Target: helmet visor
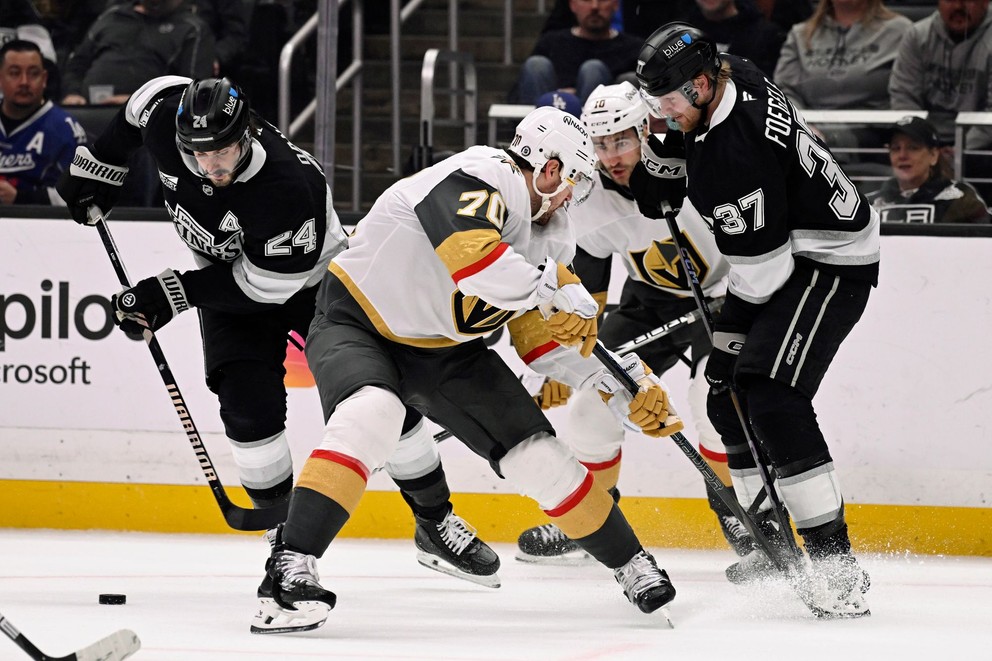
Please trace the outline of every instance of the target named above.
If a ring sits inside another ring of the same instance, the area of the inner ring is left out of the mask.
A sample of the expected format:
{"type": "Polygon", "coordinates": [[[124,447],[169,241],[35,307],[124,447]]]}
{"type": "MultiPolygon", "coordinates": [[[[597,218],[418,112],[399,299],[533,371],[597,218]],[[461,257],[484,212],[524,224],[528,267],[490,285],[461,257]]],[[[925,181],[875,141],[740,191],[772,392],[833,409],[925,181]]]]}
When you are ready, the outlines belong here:
{"type": "Polygon", "coordinates": [[[675,115],[684,113],[691,105],[683,90],[686,85],[692,85],[691,80],[674,90],[663,95],[657,96],[651,95],[643,89],[639,89],[639,93],[647,106],[651,115],[659,119],[664,119],[669,118],[675,115]]]}
{"type": "Polygon", "coordinates": [[[588,199],[593,187],[593,179],[588,175],[584,173],[577,173],[574,177],[566,180],[572,187],[572,191],[571,204],[580,205],[588,199]]]}
{"type": "Polygon", "coordinates": [[[216,181],[220,181],[233,174],[245,160],[250,150],[250,138],[247,133],[241,139],[218,150],[204,151],[191,150],[177,139],[177,146],[183,161],[189,170],[198,176],[216,181]]]}

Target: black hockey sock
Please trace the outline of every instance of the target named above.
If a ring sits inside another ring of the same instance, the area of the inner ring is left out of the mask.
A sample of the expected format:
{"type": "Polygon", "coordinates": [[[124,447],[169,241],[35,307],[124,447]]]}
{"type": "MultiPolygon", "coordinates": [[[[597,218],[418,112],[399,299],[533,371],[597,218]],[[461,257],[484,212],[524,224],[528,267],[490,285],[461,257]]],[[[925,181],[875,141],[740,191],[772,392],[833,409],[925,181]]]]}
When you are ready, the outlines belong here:
{"type": "Polygon", "coordinates": [[[606,520],[600,528],[591,534],[584,537],[573,540],[598,561],[611,569],[615,569],[624,565],[642,548],[640,542],[616,504],[614,503],[606,520]]]}
{"type": "Polygon", "coordinates": [[[832,521],[822,525],[798,530],[799,534],[803,537],[806,549],[811,559],[818,560],[836,554],[851,554],[851,546],[844,511],[842,506],[839,516],[832,521]]]}
{"type": "Polygon", "coordinates": [[[291,474],[287,479],[272,487],[264,489],[258,489],[246,486],[244,487],[253,504],[256,509],[267,508],[287,502],[290,498],[293,485],[293,478],[291,474]]]}
{"type": "Polygon", "coordinates": [[[435,469],[422,477],[411,479],[403,479],[393,478],[394,482],[399,486],[402,496],[416,515],[421,518],[441,522],[451,510],[450,493],[442,466],[438,465],[435,469]]]}
{"type": "Polygon", "coordinates": [[[339,503],[316,491],[303,487],[297,487],[293,492],[288,517],[282,532],[282,540],[290,549],[320,558],[351,516],[339,503]]]}

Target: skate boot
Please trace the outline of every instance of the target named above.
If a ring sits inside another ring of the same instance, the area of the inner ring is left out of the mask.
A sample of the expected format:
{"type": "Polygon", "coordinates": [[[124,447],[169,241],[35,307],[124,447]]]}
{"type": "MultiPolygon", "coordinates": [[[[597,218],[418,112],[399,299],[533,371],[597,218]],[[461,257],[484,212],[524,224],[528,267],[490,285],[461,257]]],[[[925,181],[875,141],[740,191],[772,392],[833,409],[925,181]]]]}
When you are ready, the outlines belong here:
{"type": "Polygon", "coordinates": [[[254,616],[250,631],[257,634],[266,634],[309,631],[323,624],[336,602],[335,594],[324,589],[319,583],[315,557],[287,549],[284,544],[280,543],[273,548],[267,571],[271,578],[271,597],[260,597],[258,613],[254,616]]]}
{"type": "MultiPolygon", "coordinates": [[[[737,562],[729,566],[725,571],[728,581],[735,584],[744,584],[773,578],[779,575],[777,566],[764,550],[757,545],[752,538],[748,536],[753,545],[752,549],[737,562]]],[[[774,550],[783,557],[790,552],[771,511],[771,510],[757,514],[755,524],[762,531],[774,550]]],[[[737,521],[738,525],[744,526],[737,521]]]]}
{"type": "Polygon", "coordinates": [[[566,565],[591,563],[593,558],[577,544],[569,538],[554,524],[546,524],[528,529],[521,533],[518,539],[518,552],[516,556],[517,561],[545,564],[557,564],[566,565]]]}
{"type": "Polygon", "coordinates": [[[614,576],[623,589],[625,596],[644,613],[652,613],[674,599],[676,592],[666,572],[658,567],[655,560],[651,554],[642,549],[630,560],[621,567],[614,569],[614,576]]]}
{"type": "Polygon", "coordinates": [[[257,590],[257,597],[260,599],[264,598],[271,599],[272,595],[272,578],[269,572],[272,562],[272,551],[281,541],[282,523],[275,528],[271,528],[264,533],[263,538],[268,544],[270,548],[270,556],[266,559],[265,566],[265,574],[257,590]]]}
{"type": "Polygon", "coordinates": [[[495,588],[500,587],[500,579],[496,573],[500,566],[499,557],[490,547],[477,537],[475,529],[451,510],[441,522],[415,516],[416,522],[415,543],[418,549],[417,559],[420,564],[430,569],[488,587],[495,588]]]}
{"type": "Polygon", "coordinates": [[[870,577],[860,566],[854,556],[849,553],[839,553],[822,558],[811,558],[812,567],[809,573],[807,588],[808,604],[817,616],[825,618],[856,618],[870,615],[870,611],[864,597],[870,587],[870,577]]]}
{"type": "MultiPolygon", "coordinates": [[[[518,551],[515,557],[518,561],[531,563],[551,565],[576,565],[591,564],[595,562],[590,554],[585,551],[554,524],[545,524],[523,531],[518,538],[518,551]]],[[[614,487],[608,490],[615,503],[620,501],[620,492],[614,487]]]]}
{"type": "Polygon", "coordinates": [[[753,539],[745,527],[736,516],[731,514],[717,517],[723,534],[728,543],[738,556],[742,558],[750,554],[756,547],[753,539]]]}

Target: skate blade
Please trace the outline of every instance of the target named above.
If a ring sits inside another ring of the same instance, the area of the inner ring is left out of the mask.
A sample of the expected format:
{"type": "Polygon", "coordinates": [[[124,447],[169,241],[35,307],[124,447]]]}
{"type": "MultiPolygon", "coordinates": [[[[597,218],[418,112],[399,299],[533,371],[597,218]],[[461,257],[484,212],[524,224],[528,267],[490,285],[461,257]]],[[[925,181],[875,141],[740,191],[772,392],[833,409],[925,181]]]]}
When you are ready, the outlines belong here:
{"type": "Polygon", "coordinates": [[[539,556],[528,554],[519,550],[515,556],[517,561],[548,566],[582,566],[596,564],[596,561],[588,553],[580,549],[566,554],[554,556],[539,556]]]}
{"type": "Polygon", "coordinates": [[[325,602],[313,601],[296,602],[296,610],[288,610],[281,607],[272,599],[260,599],[258,611],[253,618],[250,630],[252,634],[271,634],[301,632],[316,629],[324,623],[331,609],[325,602]]]}
{"type": "Polygon", "coordinates": [[[451,576],[490,588],[498,588],[502,585],[497,574],[487,575],[477,575],[466,572],[432,555],[418,550],[417,559],[418,563],[427,568],[443,574],[451,576]]]}
{"type": "Polygon", "coordinates": [[[662,618],[664,626],[669,629],[675,629],[674,624],[671,618],[671,614],[667,606],[663,606],[655,612],[662,618]]]}

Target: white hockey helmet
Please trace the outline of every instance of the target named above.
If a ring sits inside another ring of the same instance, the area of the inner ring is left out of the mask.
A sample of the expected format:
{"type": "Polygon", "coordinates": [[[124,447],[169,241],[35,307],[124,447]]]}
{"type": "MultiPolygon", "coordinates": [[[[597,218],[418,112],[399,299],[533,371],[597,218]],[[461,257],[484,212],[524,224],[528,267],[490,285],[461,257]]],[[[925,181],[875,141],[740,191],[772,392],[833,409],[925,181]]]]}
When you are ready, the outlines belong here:
{"type": "Polygon", "coordinates": [[[592,137],[602,137],[621,132],[629,128],[636,128],[640,137],[647,133],[649,110],[636,87],[628,81],[612,85],[600,85],[591,93],[582,109],[581,119],[592,137]]]}
{"type": "Polygon", "coordinates": [[[550,205],[551,200],[569,185],[573,186],[572,202],[580,205],[588,196],[592,188],[592,178],[596,165],[596,158],[590,135],[579,119],[554,107],[544,106],[531,111],[517,125],[514,139],[508,149],[533,167],[535,174],[531,181],[534,191],[544,199],[541,211],[534,215],[535,219],[544,213],[550,205]],[[548,194],[537,190],[537,178],[546,163],[553,157],[562,163],[562,183],[555,192],[548,194]]]}

